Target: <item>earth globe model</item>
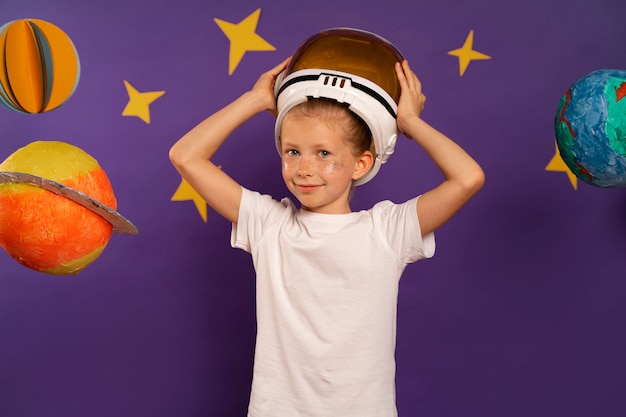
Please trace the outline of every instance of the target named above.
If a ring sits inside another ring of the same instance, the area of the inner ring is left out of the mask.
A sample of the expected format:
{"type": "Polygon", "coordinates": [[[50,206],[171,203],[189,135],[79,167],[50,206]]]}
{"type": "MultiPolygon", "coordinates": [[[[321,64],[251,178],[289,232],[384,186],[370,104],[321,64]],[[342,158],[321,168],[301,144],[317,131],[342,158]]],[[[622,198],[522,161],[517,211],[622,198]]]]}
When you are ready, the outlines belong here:
{"type": "Polygon", "coordinates": [[[600,187],[626,187],[626,70],[602,69],[591,72],[574,83],[562,97],[555,118],[555,129],[557,145],[561,156],[568,167],[578,178],[589,184],[600,187]]]}

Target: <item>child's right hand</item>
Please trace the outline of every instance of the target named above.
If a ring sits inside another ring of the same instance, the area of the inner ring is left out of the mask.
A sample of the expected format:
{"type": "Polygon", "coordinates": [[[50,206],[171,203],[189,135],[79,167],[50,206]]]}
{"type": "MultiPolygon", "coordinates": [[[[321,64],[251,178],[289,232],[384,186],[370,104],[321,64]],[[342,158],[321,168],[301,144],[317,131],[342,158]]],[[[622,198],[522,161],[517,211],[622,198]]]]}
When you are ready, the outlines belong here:
{"type": "Polygon", "coordinates": [[[286,67],[290,59],[291,58],[287,58],[277,66],[262,74],[254,85],[250,92],[255,96],[259,104],[264,110],[268,110],[273,116],[277,117],[276,100],[274,93],[274,88],[276,80],[279,75],[286,67]]]}

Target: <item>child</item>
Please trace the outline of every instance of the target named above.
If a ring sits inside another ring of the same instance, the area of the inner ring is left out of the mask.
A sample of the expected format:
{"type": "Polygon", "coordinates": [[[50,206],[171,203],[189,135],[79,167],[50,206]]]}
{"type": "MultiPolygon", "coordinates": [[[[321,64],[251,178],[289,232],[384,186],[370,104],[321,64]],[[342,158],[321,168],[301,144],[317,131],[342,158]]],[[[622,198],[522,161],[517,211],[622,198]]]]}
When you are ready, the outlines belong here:
{"type": "Polygon", "coordinates": [[[353,182],[368,172],[375,160],[370,148],[371,135],[363,122],[344,106],[330,100],[312,99],[291,109],[284,118],[280,134],[283,180],[300,204],[299,210],[288,198],[280,202],[242,187],[209,160],[235,128],[265,109],[276,116],[274,83],[287,64],[288,59],[260,77],[253,88],[188,132],[170,149],[170,159],[180,173],[216,211],[233,223],[231,245],[252,253],[257,279],[257,317],[258,327],[252,388],[248,417],[397,417],[395,398],[395,351],[396,311],[399,279],[406,265],[434,254],[434,231],[452,217],[482,186],[485,177],[479,165],[455,143],[419,118],[425,102],[420,82],[406,61],[396,64],[395,69],[401,89],[396,118],[399,130],[419,144],[441,170],[445,178],[439,186],[402,204],[383,201],[367,211],[351,212],[349,199],[353,182]]]}

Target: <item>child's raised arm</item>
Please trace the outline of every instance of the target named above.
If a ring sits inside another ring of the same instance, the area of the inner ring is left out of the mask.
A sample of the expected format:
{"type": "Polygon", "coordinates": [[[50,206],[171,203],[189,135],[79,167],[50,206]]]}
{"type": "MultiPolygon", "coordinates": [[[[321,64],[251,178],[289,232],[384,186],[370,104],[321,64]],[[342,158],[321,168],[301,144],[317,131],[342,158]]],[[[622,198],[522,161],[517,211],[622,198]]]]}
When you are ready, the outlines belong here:
{"type": "Polygon", "coordinates": [[[423,121],[420,117],[426,98],[422,93],[420,81],[410,68],[407,61],[396,64],[396,71],[401,87],[401,95],[398,105],[398,116],[397,121],[399,129],[408,137],[412,139],[422,147],[443,173],[445,179],[440,185],[422,195],[417,203],[417,212],[423,236],[435,230],[447,221],[481,188],[484,182],[484,172],[475,160],[471,157],[458,145],[446,136],[423,121]]]}
{"type": "Polygon", "coordinates": [[[231,103],[203,121],[186,134],[173,145],[169,152],[170,160],[181,175],[200,195],[211,207],[231,222],[237,222],[241,196],[241,186],[209,160],[231,133],[239,126],[256,114],[266,110],[275,115],[276,110],[273,89],[276,78],[287,65],[288,59],[274,68],[261,75],[251,90],[245,93],[231,103]]]}

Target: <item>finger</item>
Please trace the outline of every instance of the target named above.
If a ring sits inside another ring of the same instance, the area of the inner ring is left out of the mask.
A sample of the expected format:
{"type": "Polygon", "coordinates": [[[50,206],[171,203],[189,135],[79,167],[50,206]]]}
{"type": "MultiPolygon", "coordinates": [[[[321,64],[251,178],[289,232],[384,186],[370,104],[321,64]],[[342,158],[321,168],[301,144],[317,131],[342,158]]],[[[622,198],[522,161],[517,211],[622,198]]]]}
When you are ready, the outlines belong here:
{"type": "Polygon", "coordinates": [[[402,62],[403,70],[407,78],[408,82],[412,89],[416,90],[421,92],[422,86],[421,82],[413,70],[411,69],[409,64],[407,60],[406,60],[402,62]]]}
{"type": "Polygon", "coordinates": [[[396,62],[395,65],[395,69],[398,80],[400,84],[401,89],[405,89],[407,85],[407,80],[403,70],[402,64],[400,62],[396,62]]]}
{"type": "Polygon", "coordinates": [[[269,71],[270,74],[275,77],[276,76],[286,68],[291,58],[291,56],[284,60],[279,64],[273,68],[269,71]]]}
{"type": "Polygon", "coordinates": [[[281,62],[278,66],[284,69],[289,63],[291,60],[292,56],[289,56],[281,62]]]}
{"type": "Polygon", "coordinates": [[[411,90],[415,90],[416,84],[416,79],[415,75],[411,69],[409,65],[407,60],[402,61],[402,66],[403,72],[407,81],[407,85],[411,90]]]}

